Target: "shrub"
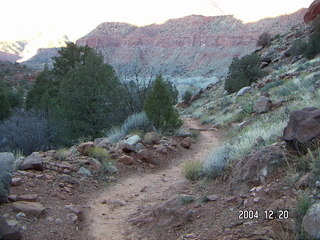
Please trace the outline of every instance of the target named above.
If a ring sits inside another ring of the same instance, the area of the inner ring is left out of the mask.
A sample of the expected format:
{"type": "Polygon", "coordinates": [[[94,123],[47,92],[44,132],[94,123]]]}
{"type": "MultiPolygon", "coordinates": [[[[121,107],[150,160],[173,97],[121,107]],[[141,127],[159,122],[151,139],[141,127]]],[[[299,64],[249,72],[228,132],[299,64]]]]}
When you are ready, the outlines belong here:
{"type": "Polygon", "coordinates": [[[266,85],[263,87],[261,89],[262,92],[266,92],[270,89],[276,87],[278,87],[284,84],[284,81],[279,80],[277,81],[271,82],[266,85]]]}
{"type": "Polygon", "coordinates": [[[190,102],[192,95],[191,91],[186,91],[183,96],[182,99],[184,103],[188,104],[190,102]]]}
{"type": "Polygon", "coordinates": [[[229,94],[232,93],[239,91],[242,88],[248,86],[253,82],[254,82],[266,74],[260,69],[261,60],[259,56],[255,53],[250,54],[252,55],[247,55],[241,58],[242,59],[234,58],[229,68],[228,76],[226,79],[225,84],[225,88],[229,94]]]}
{"type": "Polygon", "coordinates": [[[299,194],[297,201],[297,205],[295,209],[296,221],[296,228],[299,239],[306,239],[305,236],[305,234],[303,230],[302,223],[303,218],[312,204],[308,194],[304,192],[304,193],[299,194]]]}
{"type": "Polygon", "coordinates": [[[183,205],[186,204],[187,204],[191,203],[195,201],[194,197],[190,196],[186,196],[182,195],[181,197],[180,195],[180,199],[183,205]]]}
{"type": "Polygon", "coordinates": [[[48,150],[51,146],[56,134],[54,127],[48,120],[44,114],[40,112],[28,111],[21,111],[16,112],[7,119],[0,124],[0,136],[4,138],[10,147],[11,150],[18,150],[22,151],[26,155],[30,154],[35,151],[43,151],[48,150]]]}
{"type": "Polygon", "coordinates": [[[231,157],[231,146],[228,144],[224,144],[215,149],[215,150],[208,155],[203,166],[203,173],[207,176],[211,178],[216,178],[221,175],[227,164],[230,161],[231,157]]]}
{"type": "Polygon", "coordinates": [[[156,78],[156,79],[153,83],[152,87],[145,102],[144,109],[148,118],[153,124],[156,128],[162,131],[171,131],[178,128],[182,125],[182,121],[179,119],[179,115],[177,111],[173,106],[174,102],[173,98],[171,95],[171,91],[167,83],[163,79],[160,73],[156,78]]]}
{"type": "Polygon", "coordinates": [[[146,132],[151,131],[153,130],[153,126],[151,122],[149,120],[145,112],[140,112],[142,113],[137,113],[132,115],[128,117],[120,128],[115,128],[111,129],[107,135],[108,139],[112,142],[118,142],[118,141],[123,139],[130,133],[134,131],[141,131],[146,132]]]}
{"type": "Polygon", "coordinates": [[[302,55],[306,52],[307,46],[307,45],[306,41],[300,40],[302,39],[298,39],[296,40],[295,40],[289,50],[289,54],[292,56],[295,56],[302,55]]]}
{"type": "Polygon", "coordinates": [[[102,163],[106,161],[109,161],[110,159],[110,157],[106,149],[98,147],[93,147],[95,148],[90,149],[88,153],[89,156],[101,162],[102,163]]]}
{"type": "Polygon", "coordinates": [[[257,42],[257,46],[259,46],[266,47],[271,41],[271,35],[267,32],[262,33],[259,37],[259,38],[257,42]]]}
{"type": "Polygon", "coordinates": [[[55,157],[57,160],[61,161],[65,161],[67,158],[68,154],[68,150],[65,148],[61,148],[63,149],[60,149],[56,152],[55,157]]]}
{"type": "Polygon", "coordinates": [[[199,179],[201,175],[202,165],[202,163],[198,161],[189,161],[183,166],[183,170],[182,173],[185,177],[187,179],[191,181],[195,181],[199,179]]]}
{"type": "Polygon", "coordinates": [[[320,148],[318,151],[318,156],[314,156],[314,154],[310,151],[312,150],[308,149],[308,152],[312,160],[312,170],[314,174],[315,178],[314,180],[316,181],[320,181],[320,148]]]}

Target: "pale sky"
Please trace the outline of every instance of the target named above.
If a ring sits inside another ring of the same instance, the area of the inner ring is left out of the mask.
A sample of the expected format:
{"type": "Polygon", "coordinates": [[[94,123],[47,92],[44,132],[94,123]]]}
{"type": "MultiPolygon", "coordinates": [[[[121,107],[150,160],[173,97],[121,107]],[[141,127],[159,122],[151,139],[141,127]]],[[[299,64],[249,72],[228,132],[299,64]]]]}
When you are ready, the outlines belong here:
{"type": "Polygon", "coordinates": [[[231,14],[245,22],[254,21],[266,17],[272,17],[287,13],[291,13],[303,7],[307,8],[311,4],[313,0],[207,0],[89,0],[1,0],[0,5],[0,41],[7,40],[19,40],[32,38],[40,32],[53,37],[60,36],[64,34],[68,35],[71,40],[75,40],[83,36],[92,30],[100,23],[110,21],[125,22],[140,26],[155,23],[162,23],[171,18],[177,18],[193,14],[199,14],[207,16],[211,16],[225,14],[231,14]]]}

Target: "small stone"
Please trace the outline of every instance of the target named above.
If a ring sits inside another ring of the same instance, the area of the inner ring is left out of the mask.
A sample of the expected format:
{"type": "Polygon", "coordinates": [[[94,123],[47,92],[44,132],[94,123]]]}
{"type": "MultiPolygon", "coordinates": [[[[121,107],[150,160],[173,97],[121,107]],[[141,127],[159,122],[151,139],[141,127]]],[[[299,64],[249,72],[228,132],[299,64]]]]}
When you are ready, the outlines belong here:
{"type": "Polygon", "coordinates": [[[12,178],[11,186],[20,186],[22,183],[22,179],[20,178],[12,178]]]}
{"type": "Polygon", "coordinates": [[[190,138],[191,137],[186,137],[188,138],[184,138],[181,142],[180,145],[185,148],[188,149],[191,147],[192,142],[190,138]]]}
{"type": "Polygon", "coordinates": [[[316,188],[320,189],[320,181],[316,181],[316,182],[315,184],[316,188]]]}
{"type": "Polygon", "coordinates": [[[77,215],[73,213],[69,213],[68,212],[67,217],[68,222],[73,223],[75,223],[78,219],[77,215]]]}
{"type": "Polygon", "coordinates": [[[216,201],[220,198],[219,197],[218,195],[211,195],[207,196],[207,199],[210,201],[216,201]]]}
{"type": "Polygon", "coordinates": [[[254,203],[258,203],[260,201],[260,197],[256,197],[255,199],[254,197],[254,203]]]}
{"type": "Polygon", "coordinates": [[[51,217],[47,217],[45,220],[46,225],[47,224],[50,224],[55,220],[51,217]]]}
{"type": "Polygon", "coordinates": [[[100,203],[103,204],[107,204],[107,200],[104,200],[100,203]]]}
{"type": "Polygon", "coordinates": [[[256,189],[256,192],[260,192],[263,188],[262,186],[257,186],[259,187],[256,187],[255,191],[256,189]]]}
{"type": "Polygon", "coordinates": [[[26,214],[22,212],[20,212],[16,214],[16,218],[19,219],[26,217],[26,214]]]}
{"type": "Polygon", "coordinates": [[[59,218],[58,217],[55,221],[55,223],[59,225],[63,223],[63,221],[59,218]]]}

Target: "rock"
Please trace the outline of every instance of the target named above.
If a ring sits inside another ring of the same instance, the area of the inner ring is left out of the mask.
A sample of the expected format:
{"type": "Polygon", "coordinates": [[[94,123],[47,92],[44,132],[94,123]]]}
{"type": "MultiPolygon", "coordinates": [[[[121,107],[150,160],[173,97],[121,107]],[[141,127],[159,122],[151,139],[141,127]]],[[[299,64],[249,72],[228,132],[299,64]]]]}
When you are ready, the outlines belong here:
{"type": "Polygon", "coordinates": [[[274,234],[275,239],[276,238],[280,236],[286,236],[285,240],[286,239],[296,239],[295,236],[295,228],[296,230],[294,219],[289,219],[291,218],[284,220],[273,220],[272,223],[271,227],[274,234]]]}
{"type": "Polygon", "coordinates": [[[320,0],[314,0],[310,6],[309,7],[307,12],[306,13],[304,17],[304,21],[307,23],[312,21],[319,15],[320,11],[320,0]]]}
{"type": "Polygon", "coordinates": [[[264,68],[268,66],[270,64],[267,62],[261,62],[260,67],[260,68],[264,68]]]}
{"type": "Polygon", "coordinates": [[[318,239],[320,238],[320,227],[319,229],[320,223],[320,203],[314,203],[309,209],[303,219],[302,224],[303,227],[306,232],[312,237],[318,239]]]}
{"type": "Polygon", "coordinates": [[[16,201],[21,201],[32,202],[36,202],[38,198],[38,195],[36,194],[23,194],[25,195],[21,195],[17,196],[16,201]]]}
{"type": "Polygon", "coordinates": [[[61,218],[57,218],[55,221],[56,224],[59,225],[63,223],[62,219],[61,218]]]}
{"type": "Polygon", "coordinates": [[[63,174],[58,176],[58,180],[65,183],[75,185],[79,185],[79,181],[75,178],[71,176],[66,174],[63,174]]]}
{"type": "Polygon", "coordinates": [[[134,146],[127,143],[124,143],[120,145],[119,150],[120,148],[122,152],[126,153],[130,153],[135,151],[135,147],[134,146]]]}
{"type": "Polygon", "coordinates": [[[134,145],[133,146],[137,144],[137,143],[141,141],[141,137],[137,135],[133,135],[135,136],[132,136],[125,140],[124,143],[126,143],[130,145],[134,145]]]}
{"type": "Polygon", "coordinates": [[[147,149],[143,149],[139,151],[138,151],[137,155],[136,155],[138,159],[139,159],[145,162],[150,163],[152,161],[153,155],[151,151],[147,149]]]}
{"type": "Polygon", "coordinates": [[[98,147],[102,147],[104,148],[108,146],[109,143],[110,145],[110,140],[109,142],[108,138],[98,138],[94,139],[94,145],[98,147]]]}
{"type": "Polygon", "coordinates": [[[65,205],[65,209],[70,213],[76,214],[77,218],[81,221],[85,220],[84,219],[83,207],[79,205],[67,205],[66,207],[65,205]]]}
{"type": "MultiPolygon", "coordinates": [[[[233,168],[229,183],[231,192],[237,192],[241,187],[247,191],[251,189],[247,187],[253,187],[261,185],[266,176],[281,164],[285,158],[284,154],[283,149],[277,146],[268,146],[256,151],[253,153],[236,162],[233,168]]],[[[241,193],[244,194],[245,192],[241,193]]]]}
{"type": "Polygon", "coordinates": [[[113,208],[117,208],[119,207],[126,206],[128,203],[122,200],[107,200],[106,203],[107,204],[111,205],[113,208]]]}
{"type": "Polygon", "coordinates": [[[314,174],[311,172],[308,173],[303,176],[296,182],[295,187],[297,189],[305,189],[309,187],[314,177],[314,174]]]}
{"type": "Polygon", "coordinates": [[[73,213],[68,213],[67,216],[67,221],[70,223],[75,223],[78,219],[77,215],[73,213]]]}
{"type": "Polygon", "coordinates": [[[55,220],[51,217],[47,217],[45,220],[46,225],[47,224],[50,224],[55,220]]]}
{"type": "Polygon", "coordinates": [[[168,151],[166,147],[162,145],[155,145],[154,147],[156,152],[160,153],[161,154],[165,154],[163,155],[167,154],[168,151]]]}
{"type": "Polygon", "coordinates": [[[3,240],[18,240],[22,239],[22,236],[20,232],[12,226],[10,226],[6,220],[4,218],[0,217],[0,239],[3,240]]]}
{"type": "Polygon", "coordinates": [[[78,172],[79,174],[85,177],[91,177],[92,175],[92,173],[87,169],[83,167],[81,167],[78,172]]]}
{"type": "Polygon", "coordinates": [[[288,124],[284,130],[283,134],[283,138],[286,142],[286,148],[290,151],[305,151],[308,147],[312,146],[312,140],[320,136],[320,127],[319,129],[320,122],[320,108],[303,108],[303,109],[292,112],[290,116],[288,124]]]}
{"type": "Polygon", "coordinates": [[[252,88],[249,86],[246,87],[244,87],[238,91],[236,95],[238,96],[242,96],[243,95],[252,88]]]}
{"type": "Polygon", "coordinates": [[[20,212],[16,214],[16,218],[18,219],[22,219],[26,217],[26,214],[22,212],[20,212]]]}
{"type": "Polygon", "coordinates": [[[135,151],[138,152],[140,150],[145,149],[145,146],[141,143],[137,143],[135,146],[135,151]]]}
{"type": "Polygon", "coordinates": [[[117,159],[118,161],[119,162],[125,165],[132,165],[134,163],[134,159],[132,157],[125,155],[123,156],[122,156],[117,159]]]}
{"type": "Polygon", "coordinates": [[[154,132],[148,132],[150,133],[146,133],[144,137],[144,143],[152,145],[150,144],[159,144],[160,142],[160,138],[158,134],[154,132]]]}
{"type": "Polygon", "coordinates": [[[14,162],[15,161],[14,156],[12,153],[0,153],[0,203],[3,203],[8,201],[8,197],[10,189],[10,187],[12,179],[12,174],[14,162]]]}
{"type": "Polygon", "coordinates": [[[35,152],[33,153],[24,159],[20,166],[21,169],[24,170],[33,170],[42,171],[43,169],[43,165],[42,160],[38,152],[35,152]]]}
{"type": "Polygon", "coordinates": [[[93,158],[91,159],[90,160],[90,164],[89,162],[90,167],[96,170],[100,170],[102,167],[102,163],[99,161],[93,158]]]}
{"type": "Polygon", "coordinates": [[[15,178],[17,177],[13,178],[12,179],[11,186],[20,186],[22,183],[22,179],[20,178],[15,178]]]}
{"type": "Polygon", "coordinates": [[[260,97],[256,102],[253,107],[254,112],[259,113],[259,114],[268,112],[272,107],[272,103],[270,99],[268,97],[264,96],[260,96],[260,97]]]}
{"type": "Polygon", "coordinates": [[[185,148],[188,149],[191,147],[192,141],[188,136],[187,138],[185,138],[181,141],[180,145],[185,148]]]}
{"type": "Polygon", "coordinates": [[[316,188],[320,189],[320,181],[316,181],[316,182],[315,184],[316,188]]]}
{"type": "Polygon", "coordinates": [[[81,143],[78,147],[77,149],[79,153],[80,152],[83,155],[88,155],[91,148],[92,150],[94,147],[94,143],[92,142],[84,142],[86,143],[81,143]]]}
{"type": "Polygon", "coordinates": [[[210,195],[206,197],[209,201],[217,201],[219,198],[219,196],[217,195],[210,195]]]}
{"type": "Polygon", "coordinates": [[[192,135],[192,134],[189,130],[185,129],[180,129],[176,131],[175,136],[180,137],[186,138],[187,137],[191,137],[192,135]]]}
{"type": "Polygon", "coordinates": [[[12,203],[12,207],[15,211],[22,212],[28,215],[36,217],[39,217],[45,213],[45,208],[42,204],[33,202],[19,201],[20,202],[16,202],[12,203]]]}

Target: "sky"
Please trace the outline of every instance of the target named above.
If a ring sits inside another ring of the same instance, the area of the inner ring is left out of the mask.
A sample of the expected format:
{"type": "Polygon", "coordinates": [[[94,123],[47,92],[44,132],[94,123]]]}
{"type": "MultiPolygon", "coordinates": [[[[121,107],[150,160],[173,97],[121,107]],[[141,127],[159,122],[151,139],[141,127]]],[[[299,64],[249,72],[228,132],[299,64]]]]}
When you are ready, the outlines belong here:
{"type": "Polygon", "coordinates": [[[313,0],[207,0],[88,0],[1,0],[0,5],[0,41],[9,40],[16,40],[31,39],[40,34],[44,34],[53,38],[64,35],[68,35],[69,39],[73,41],[85,35],[95,28],[98,24],[110,21],[125,22],[140,26],[156,23],[162,23],[169,19],[182,17],[193,14],[212,16],[226,14],[233,15],[237,18],[247,22],[255,21],[265,17],[271,17],[293,12],[303,7],[307,8],[311,4],[313,0]]]}

